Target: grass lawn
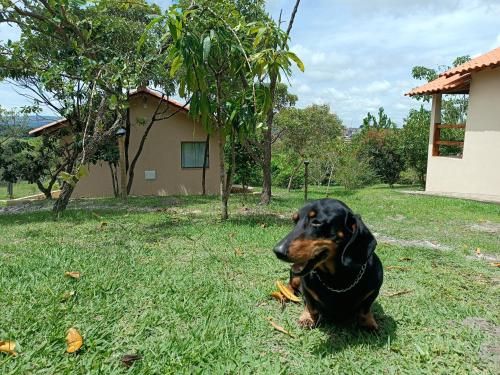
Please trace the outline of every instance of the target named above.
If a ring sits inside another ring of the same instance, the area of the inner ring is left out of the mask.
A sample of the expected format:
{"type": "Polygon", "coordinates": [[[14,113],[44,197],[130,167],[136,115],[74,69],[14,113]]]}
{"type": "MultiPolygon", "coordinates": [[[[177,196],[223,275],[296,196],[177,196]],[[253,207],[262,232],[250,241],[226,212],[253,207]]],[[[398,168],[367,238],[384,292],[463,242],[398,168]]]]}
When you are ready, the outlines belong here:
{"type": "MultiPolygon", "coordinates": [[[[336,188],[332,195],[343,200],[357,212],[379,238],[377,252],[385,265],[385,281],[373,312],[382,329],[376,334],[362,332],[355,326],[322,326],[313,330],[301,329],[296,323],[302,309],[300,305],[289,304],[284,308],[270,297],[276,279],[287,280],[289,267],[274,257],[271,248],[292,226],[291,215],[302,203],[302,192],[275,191],[276,197],[269,207],[258,206],[256,197],[233,197],[230,202],[232,218],[223,224],[218,219],[218,199],[211,197],[173,197],[131,198],[127,206],[114,199],[77,201],[57,220],[48,212],[0,214],[0,340],[16,340],[19,354],[16,358],[0,353],[0,374],[74,374],[103,373],[164,374],[173,373],[352,374],[385,373],[498,374],[500,269],[489,264],[500,256],[500,206],[455,199],[406,195],[381,186],[350,193],[336,188]],[[69,327],[76,327],[84,335],[85,344],[77,354],[66,354],[65,334],[69,327]],[[126,354],[140,354],[142,358],[127,369],[119,360],[126,354]],[[271,328],[268,317],[291,332],[295,337],[288,336],[271,328]],[[82,276],[78,281],[64,276],[65,271],[80,271],[82,276]],[[73,290],[75,296],[65,299],[60,297],[73,290]]],[[[312,189],[311,198],[323,197],[322,191],[312,189]]]]}
{"type": "MultiPolygon", "coordinates": [[[[13,188],[14,198],[20,198],[31,195],[39,194],[40,192],[36,184],[30,184],[27,182],[23,181],[18,183],[14,184],[13,188]]],[[[7,191],[7,185],[2,183],[0,186],[0,200],[5,200],[9,199],[7,191]]]]}

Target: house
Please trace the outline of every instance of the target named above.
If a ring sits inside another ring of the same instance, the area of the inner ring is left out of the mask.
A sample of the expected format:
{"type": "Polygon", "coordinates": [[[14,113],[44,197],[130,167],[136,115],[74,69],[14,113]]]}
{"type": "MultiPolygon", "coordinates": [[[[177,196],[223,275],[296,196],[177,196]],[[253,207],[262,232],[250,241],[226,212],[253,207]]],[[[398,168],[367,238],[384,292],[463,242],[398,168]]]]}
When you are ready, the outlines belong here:
{"type": "Polygon", "coordinates": [[[500,47],[443,73],[435,80],[414,89],[405,95],[411,96],[418,95],[432,95],[432,103],[427,171],[426,192],[448,194],[465,197],[470,196],[500,201],[500,47]],[[443,94],[469,94],[469,100],[466,124],[442,124],[441,119],[441,103],[443,94]],[[448,129],[465,129],[465,134],[463,140],[450,140],[442,135],[448,129]],[[443,148],[457,147],[462,151],[448,156],[443,155],[443,148]]]}
{"type": "MultiPolygon", "coordinates": [[[[171,118],[155,122],[147,137],[140,157],[134,169],[135,175],[130,193],[137,196],[158,195],[201,194],[202,188],[202,173],[206,139],[207,134],[202,125],[189,117],[187,107],[171,99],[164,97],[156,91],[146,88],[141,88],[131,93],[129,97],[131,125],[129,147],[129,160],[135,155],[146,127],[160,103],[160,111],[166,111],[164,116],[176,112],[171,118]]],[[[73,194],[74,197],[109,197],[114,195],[112,174],[108,163],[100,161],[88,166],[89,174],[80,180],[73,194]]],[[[216,137],[210,137],[206,174],[206,194],[219,194],[218,166],[219,162],[219,149],[216,137]]],[[[64,127],[68,123],[63,119],[29,131],[34,136],[64,127]]]]}

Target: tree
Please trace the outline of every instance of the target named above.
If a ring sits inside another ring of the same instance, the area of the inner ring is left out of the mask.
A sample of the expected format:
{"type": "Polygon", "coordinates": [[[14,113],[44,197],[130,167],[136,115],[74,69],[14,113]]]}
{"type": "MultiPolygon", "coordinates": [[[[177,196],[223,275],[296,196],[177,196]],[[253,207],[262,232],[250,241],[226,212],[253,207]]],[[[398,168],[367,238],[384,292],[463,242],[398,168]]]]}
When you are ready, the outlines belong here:
{"type": "MultiPolygon", "coordinates": [[[[288,189],[292,187],[293,180],[297,173],[300,169],[305,159],[312,159],[311,172],[314,172],[316,166],[319,173],[316,179],[320,180],[327,172],[324,155],[331,151],[331,144],[337,140],[342,133],[343,126],[341,121],[336,114],[332,114],[328,105],[313,105],[304,109],[290,108],[286,108],[281,110],[276,117],[275,124],[276,131],[279,135],[279,142],[276,149],[287,156],[288,164],[294,166],[289,176],[288,189]]],[[[315,173],[310,173],[313,178],[315,173]]]]}
{"type": "Polygon", "coordinates": [[[13,183],[20,181],[25,181],[36,184],[38,188],[45,196],[48,200],[52,198],[51,192],[53,187],[66,165],[64,155],[67,150],[59,141],[53,137],[44,136],[37,139],[27,139],[13,138],[6,142],[0,145],[0,179],[13,183]]]}
{"type": "MultiPolygon", "coordinates": [[[[267,110],[266,127],[264,132],[263,151],[263,186],[261,198],[261,203],[265,204],[269,204],[271,200],[271,189],[272,181],[271,170],[273,123],[275,113],[274,108],[274,104],[276,100],[276,88],[281,79],[280,69],[283,67],[279,60],[280,55],[286,54],[289,50],[287,45],[290,34],[300,2],[300,0],[296,0],[286,32],[286,38],[277,38],[270,35],[266,37],[262,37],[261,42],[265,48],[263,52],[267,50],[266,54],[268,55],[267,60],[274,63],[268,65],[267,73],[269,81],[269,91],[271,104],[267,110]]],[[[304,70],[303,63],[296,59],[297,64],[302,71],[304,70]]],[[[265,36],[266,32],[259,32],[258,36],[260,35],[265,36]]],[[[277,26],[281,27],[281,15],[277,26]]]]}
{"type": "Polygon", "coordinates": [[[20,110],[14,108],[12,109],[6,109],[0,106],[0,142],[3,142],[10,138],[14,137],[15,138],[25,136],[27,135],[29,129],[28,124],[28,113],[30,109],[24,108],[20,110]]]}
{"type": "Polygon", "coordinates": [[[0,22],[15,24],[21,29],[21,38],[16,42],[8,41],[0,45],[0,78],[8,79],[26,91],[36,106],[44,105],[68,120],[68,128],[73,139],[71,151],[67,156],[62,192],[53,209],[57,212],[64,210],[79,179],[84,175],[85,165],[89,163],[102,146],[111,140],[120,126],[124,126],[128,103],[128,92],[140,86],[150,84],[170,90],[170,80],[156,54],[159,44],[159,31],[154,27],[146,28],[152,17],[161,13],[159,8],[144,1],[124,2],[118,0],[76,1],[45,1],[25,0],[21,1],[3,0],[0,6],[0,22]],[[143,35],[143,48],[139,52],[135,45],[143,35]]]}
{"type": "Polygon", "coordinates": [[[164,39],[172,38],[172,45],[165,49],[171,66],[170,74],[179,76],[179,95],[190,99],[190,115],[200,120],[209,133],[217,137],[219,148],[219,178],[221,201],[221,219],[228,219],[228,203],[235,165],[237,139],[243,139],[255,132],[256,126],[272,102],[270,98],[270,89],[264,85],[258,84],[269,70],[275,69],[289,74],[292,60],[300,62],[294,54],[286,49],[278,51],[260,46],[260,42],[264,37],[278,40],[280,45],[286,45],[286,36],[273,22],[249,24],[232,1],[227,0],[216,2],[205,0],[192,2],[189,6],[183,2],[177,5],[172,6],[166,16],[154,21],[158,23],[164,21],[167,31],[164,39]],[[229,146],[229,163],[225,162],[224,151],[227,142],[229,146]]]}
{"type": "Polygon", "coordinates": [[[395,123],[391,120],[381,107],[378,112],[377,118],[370,113],[364,118],[361,132],[356,135],[353,140],[360,149],[361,154],[369,163],[375,174],[379,177],[381,181],[388,184],[392,187],[399,179],[400,174],[403,169],[404,165],[399,144],[399,131],[396,127],[395,123]]]}
{"type": "Polygon", "coordinates": [[[427,166],[428,148],[429,136],[430,112],[421,106],[419,110],[412,109],[405,120],[401,134],[401,145],[402,153],[406,167],[412,169],[417,173],[419,181],[422,185],[425,184],[425,179],[427,166]]]}

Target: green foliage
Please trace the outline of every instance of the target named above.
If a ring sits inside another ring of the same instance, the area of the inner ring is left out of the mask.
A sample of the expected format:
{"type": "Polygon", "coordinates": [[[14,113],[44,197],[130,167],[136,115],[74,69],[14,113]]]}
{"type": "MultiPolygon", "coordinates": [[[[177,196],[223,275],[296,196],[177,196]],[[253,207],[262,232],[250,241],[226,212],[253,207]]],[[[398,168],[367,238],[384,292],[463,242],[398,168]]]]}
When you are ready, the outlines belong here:
{"type": "Polygon", "coordinates": [[[399,183],[409,185],[421,185],[422,187],[422,178],[421,174],[414,169],[412,168],[408,168],[401,172],[400,176],[399,183]]]}
{"type": "MultiPolygon", "coordinates": [[[[252,156],[258,154],[259,151],[257,146],[247,145],[246,147],[252,148],[251,150],[247,150],[242,144],[241,142],[236,142],[236,157],[236,169],[234,175],[234,183],[246,186],[257,186],[261,184],[262,178],[262,170],[258,164],[255,161],[252,156]]],[[[227,160],[229,163],[229,150],[227,150],[226,155],[227,160]]]]}
{"type": "Polygon", "coordinates": [[[388,184],[392,187],[398,180],[401,172],[404,168],[404,162],[401,154],[399,134],[400,130],[396,128],[395,123],[384,113],[384,109],[380,107],[377,118],[369,113],[363,121],[362,131],[353,137],[353,141],[359,149],[363,158],[368,161],[375,175],[383,182],[388,184]]]}
{"type": "Polygon", "coordinates": [[[348,190],[356,189],[371,184],[375,181],[376,177],[366,157],[355,144],[339,140],[335,146],[335,151],[332,155],[332,167],[331,171],[334,182],[348,190]]]}
{"type": "Polygon", "coordinates": [[[361,126],[362,132],[368,130],[395,129],[396,125],[389,117],[385,112],[384,108],[380,107],[377,114],[377,118],[369,112],[368,112],[366,117],[364,118],[361,126]]]}
{"type": "Polygon", "coordinates": [[[290,155],[280,152],[274,152],[272,159],[272,182],[274,186],[286,188],[290,185],[290,189],[297,189],[304,186],[304,167],[302,159],[296,158],[291,159],[290,155]]]}
{"type": "Polygon", "coordinates": [[[430,118],[430,112],[421,106],[419,110],[411,109],[408,116],[404,121],[403,127],[400,132],[401,142],[401,149],[406,167],[417,173],[419,183],[423,185],[425,182],[425,178],[427,166],[429,136],[430,118]]]}
{"type": "Polygon", "coordinates": [[[32,184],[34,183],[38,186],[39,190],[49,197],[53,186],[59,177],[67,162],[64,156],[67,150],[56,137],[43,136],[36,139],[24,139],[14,138],[7,141],[0,145],[0,180],[15,183],[19,181],[26,181],[32,184]]]}
{"type": "Polygon", "coordinates": [[[4,138],[17,137],[21,137],[26,136],[29,130],[28,123],[28,117],[29,109],[24,108],[20,110],[16,109],[4,109],[0,104],[0,143],[4,138]]]}
{"type": "Polygon", "coordinates": [[[170,66],[170,75],[178,78],[180,95],[190,99],[190,115],[194,118],[200,120],[209,133],[216,134],[221,150],[229,141],[230,157],[227,164],[222,157],[219,167],[222,206],[221,218],[227,219],[227,204],[235,166],[233,162],[236,157],[236,144],[254,135],[259,127],[264,121],[266,113],[273,105],[270,85],[263,84],[269,74],[290,74],[292,63],[302,65],[301,61],[288,48],[287,35],[262,12],[253,13],[256,8],[249,2],[224,0],[215,2],[203,0],[193,3],[183,1],[170,7],[168,12],[159,22],[165,30],[164,39],[173,42],[165,48],[165,60],[170,66]],[[254,16],[264,18],[250,20],[254,16]]]}
{"type": "Polygon", "coordinates": [[[275,152],[283,155],[280,162],[274,164],[274,176],[278,179],[277,186],[283,186],[282,181],[287,175],[292,181],[290,186],[298,186],[292,180],[297,174],[304,160],[310,159],[310,178],[320,184],[328,172],[328,156],[332,151],[332,147],[341,135],[343,127],[342,122],[336,114],[331,113],[328,105],[313,105],[303,109],[293,108],[285,108],[276,115],[274,123],[277,140],[275,147],[275,152]]]}

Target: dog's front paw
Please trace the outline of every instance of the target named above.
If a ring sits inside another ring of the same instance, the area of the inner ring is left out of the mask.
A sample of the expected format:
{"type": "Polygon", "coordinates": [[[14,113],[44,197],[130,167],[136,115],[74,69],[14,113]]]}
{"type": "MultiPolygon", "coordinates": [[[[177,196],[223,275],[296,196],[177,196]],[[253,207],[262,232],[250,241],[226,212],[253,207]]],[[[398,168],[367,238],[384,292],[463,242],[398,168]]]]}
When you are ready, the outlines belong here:
{"type": "Polygon", "coordinates": [[[316,321],[308,311],[304,311],[300,317],[298,321],[298,323],[301,327],[306,328],[312,329],[313,328],[316,326],[316,321]]]}
{"type": "Polygon", "coordinates": [[[380,328],[379,327],[373,316],[371,312],[369,312],[365,314],[359,314],[358,317],[358,322],[361,328],[371,331],[376,331],[380,328]]]}

